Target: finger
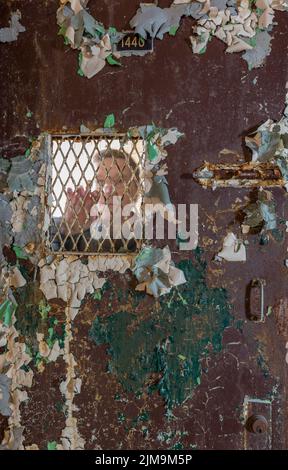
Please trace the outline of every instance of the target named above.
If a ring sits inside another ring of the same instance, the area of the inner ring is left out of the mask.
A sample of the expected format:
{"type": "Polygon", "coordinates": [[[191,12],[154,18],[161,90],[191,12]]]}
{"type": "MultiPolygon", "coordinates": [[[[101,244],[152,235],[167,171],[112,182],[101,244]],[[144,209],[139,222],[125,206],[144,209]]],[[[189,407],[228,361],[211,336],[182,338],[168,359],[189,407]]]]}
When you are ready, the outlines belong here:
{"type": "Polygon", "coordinates": [[[83,186],[81,185],[77,188],[76,192],[78,197],[83,198],[85,194],[85,190],[83,186]]]}
{"type": "Polygon", "coordinates": [[[84,187],[84,186],[81,185],[79,189],[80,189],[80,191],[81,195],[85,195],[86,191],[84,187]]]}
{"type": "Polygon", "coordinates": [[[84,193],[85,195],[91,192],[91,184],[90,186],[88,182],[85,189],[84,187],[84,193]]]}
{"type": "Polygon", "coordinates": [[[98,190],[94,190],[91,194],[92,197],[94,201],[97,201],[99,199],[100,193],[98,190]]]}
{"type": "Polygon", "coordinates": [[[69,187],[67,190],[67,199],[71,200],[73,196],[74,192],[72,189],[72,188],[69,187]]]}
{"type": "Polygon", "coordinates": [[[81,195],[77,189],[71,201],[71,207],[73,207],[73,213],[74,213],[78,214],[81,208],[83,202],[82,199],[81,195]]]}

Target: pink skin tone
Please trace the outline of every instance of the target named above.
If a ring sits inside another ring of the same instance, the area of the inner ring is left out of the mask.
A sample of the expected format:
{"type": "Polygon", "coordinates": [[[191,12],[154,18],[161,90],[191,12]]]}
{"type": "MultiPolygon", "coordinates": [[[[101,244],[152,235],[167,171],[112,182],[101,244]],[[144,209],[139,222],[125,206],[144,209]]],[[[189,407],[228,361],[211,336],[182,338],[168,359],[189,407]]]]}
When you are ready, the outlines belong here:
{"type": "MultiPolygon", "coordinates": [[[[83,186],[79,186],[74,192],[71,188],[68,188],[67,193],[67,199],[63,219],[70,228],[72,234],[80,233],[81,230],[85,230],[89,228],[91,224],[91,221],[95,220],[95,217],[93,218],[90,217],[90,213],[92,206],[96,203],[99,198],[99,192],[95,191],[91,192],[89,188],[84,189],[83,186]]],[[[64,227],[66,233],[66,226],[62,225],[63,229],[64,227]]]]}
{"type": "MultiPolygon", "coordinates": [[[[101,189],[92,191],[88,185],[86,189],[81,185],[74,191],[69,187],[67,191],[67,199],[63,219],[69,227],[72,235],[78,234],[90,228],[92,222],[97,219],[97,212],[92,208],[96,203],[99,209],[101,206],[106,204],[111,209],[113,201],[113,196],[117,196],[121,197],[122,207],[136,199],[137,191],[137,184],[133,179],[129,186],[129,194],[125,194],[125,186],[123,181],[129,182],[132,176],[132,172],[126,164],[124,159],[119,158],[113,159],[107,156],[104,160],[97,162],[96,175],[97,173],[97,181],[101,189]]],[[[66,226],[62,225],[64,231],[66,232],[66,226]]]]}

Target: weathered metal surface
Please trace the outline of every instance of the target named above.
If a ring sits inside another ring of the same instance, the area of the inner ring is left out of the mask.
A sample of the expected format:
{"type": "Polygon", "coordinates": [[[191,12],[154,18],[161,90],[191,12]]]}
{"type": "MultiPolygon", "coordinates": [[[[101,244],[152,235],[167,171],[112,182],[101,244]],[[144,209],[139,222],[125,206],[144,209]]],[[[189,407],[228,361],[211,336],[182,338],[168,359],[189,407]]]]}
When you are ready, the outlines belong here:
{"type": "Polygon", "coordinates": [[[285,182],[278,167],[275,165],[268,163],[257,164],[248,162],[240,165],[234,164],[213,164],[207,163],[193,173],[193,178],[197,181],[205,188],[213,188],[211,189],[229,187],[248,188],[271,187],[280,187],[285,185],[285,182]]]}
{"type": "MultiPolygon", "coordinates": [[[[265,278],[268,287],[265,291],[265,310],[287,296],[287,269],[283,263],[286,253],[284,226],[280,240],[272,237],[268,245],[261,246],[257,235],[251,235],[246,263],[224,263],[219,265],[212,261],[221,246],[227,228],[237,224],[234,212],[236,199],[243,201],[250,191],[246,189],[226,189],[205,191],[195,183],[184,179],[182,175],[200,166],[204,160],[219,164],[223,157],[216,156],[225,147],[242,154],[242,136],[268,118],[279,119],[283,110],[288,68],[285,59],[288,47],[288,26],[286,17],[277,12],[271,53],[264,67],[249,72],[241,56],[224,54],[222,44],[214,40],[204,55],[193,56],[186,40],[190,32],[191,20],[185,19],[175,37],[166,37],[161,41],[155,41],[153,55],[123,59],[122,68],[106,68],[90,81],[77,75],[77,53],[65,47],[57,32],[55,16],[58,1],[17,0],[0,3],[0,26],[7,25],[11,9],[20,8],[26,30],[15,43],[0,46],[1,63],[0,76],[2,87],[1,95],[0,154],[12,158],[27,148],[28,139],[41,131],[64,132],[78,132],[80,124],[101,126],[107,113],[114,112],[119,130],[153,121],[164,127],[175,126],[187,136],[169,152],[168,162],[169,172],[168,179],[172,203],[199,203],[200,229],[199,245],[204,249],[203,256],[208,263],[208,284],[226,288],[233,307],[233,322],[224,332],[222,351],[201,358],[202,377],[192,396],[173,410],[174,420],[166,419],[163,399],[157,394],[145,394],[138,398],[132,393],[125,393],[114,375],[107,373],[108,358],[105,346],[96,346],[87,335],[96,315],[106,316],[118,310],[119,306],[105,297],[101,303],[88,298],[75,320],[73,328],[74,341],[72,347],[77,364],[77,372],[83,382],[81,394],[75,398],[79,431],[86,441],[86,448],[133,449],[196,448],[209,449],[245,449],[245,397],[272,400],[271,449],[287,448],[287,365],[285,361],[285,338],[281,336],[273,312],[264,323],[250,322],[246,317],[245,291],[250,280],[258,277],[265,278]],[[28,109],[34,114],[27,118],[28,109]]],[[[34,385],[28,392],[29,400],[21,409],[26,445],[34,443],[45,449],[49,440],[58,440],[64,425],[65,417],[58,385],[62,379],[62,361],[56,367],[51,364],[42,374],[35,370],[34,385]]],[[[91,1],[91,12],[106,24],[124,30],[139,4],[137,0],[91,1]]],[[[148,297],[134,306],[127,301],[127,306],[143,318],[150,312],[155,301],[148,297]]],[[[273,193],[281,218],[287,219],[287,197],[282,189],[274,189],[273,193]]],[[[129,277],[117,275],[109,278],[121,292],[126,292],[130,281],[129,277]]],[[[64,307],[54,305],[60,319],[65,317],[64,307]]],[[[285,332],[287,319],[281,313],[280,330],[285,332]]],[[[5,419],[0,422],[1,432],[6,423],[5,419]]],[[[171,250],[177,251],[176,245],[171,242],[171,250]]],[[[190,258],[190,252],[178,256],[190,258]]],[[[170,4],[168,0],[159,3],[163,6],[170,4]]]]}
{"type": "Polygon", "coordinates": [[[264,290],[266,283],[264,279],[255,279],[248,285],[247,292],[247,315],[250,320],[256,321],[260,321],[265,322],[265,317],[267,312],[264,311],[265,299],[264,294],[264,290]]]}
{"type": "Polygon", "coordinates": [[[267,450],[271,449],[272,437],[272,406],[270,400],[254,399],[246,398],[244,405],[245,411],[245,418],[244,447],[247,450],[267,450]]]}

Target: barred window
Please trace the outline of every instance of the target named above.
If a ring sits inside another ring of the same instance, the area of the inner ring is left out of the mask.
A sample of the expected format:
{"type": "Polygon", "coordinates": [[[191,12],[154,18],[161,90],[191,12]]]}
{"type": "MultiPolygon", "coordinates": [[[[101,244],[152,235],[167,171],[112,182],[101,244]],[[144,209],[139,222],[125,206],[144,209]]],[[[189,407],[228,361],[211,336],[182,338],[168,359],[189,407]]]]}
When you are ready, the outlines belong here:
{"type": "Polygon", "coordinates": [[[126,134],[117,134],[110,135],[51,135],[51,145],[52,149],[50,171],[47,186],[49,200],[48,213],[50,222],[47,240],[49,252],[92,254],[99,253],[117,253],[138,252],[143,242],[142,237],[131,236],[127,238],[123,236],[120,225],[127,219],[127,214],[142,210],[144,191],[144,141],[140,138],[127,138],[126,134]],[[126,206],[126,218],[122,213],[126,206]],[[118,225],[114,221],[116,217],[118,225]]]}

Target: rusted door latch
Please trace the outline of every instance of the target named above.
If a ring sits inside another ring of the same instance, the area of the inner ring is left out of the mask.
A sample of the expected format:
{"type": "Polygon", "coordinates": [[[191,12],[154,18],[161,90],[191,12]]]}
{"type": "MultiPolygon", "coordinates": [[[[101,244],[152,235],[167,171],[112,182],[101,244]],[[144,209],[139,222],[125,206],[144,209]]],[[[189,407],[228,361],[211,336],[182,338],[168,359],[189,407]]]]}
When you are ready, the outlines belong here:
{"type": "Polygon", "coordinates": [[[205,161],[204,165],[199,168],[194,172],[192,177],[201,185],[205,188],[212,188],[212,189],[229,187],[236,188],[243,187],[248,188],[271,187],[281,187],[286,184],[277,165],[268,162],[262,163],[252,162],[240,164],[213,164],[205,161]]]}
{"type": "Polygon", "coordinates": [[[243,435],[244,439],[244,449],[249,450],[269,450],[272,446],[272,407],[271,400],[255,398],[253,398],[246,396],[244,400],[244,417],[243,425],[244,431],[243,435]]]}
{"type": "Polygon", "coordinates": [[[266,285],[266,280],[258,278],[252,280],[248,286],[246,299],[247,301],[247,315],[249,319],[258,322],[264,322],[265,318],[264,307],[265,307],[264,302],[264,288],[266,285]]]}

